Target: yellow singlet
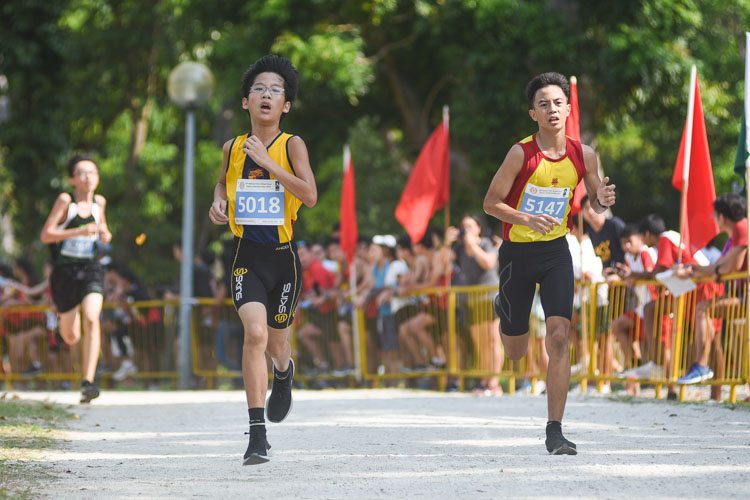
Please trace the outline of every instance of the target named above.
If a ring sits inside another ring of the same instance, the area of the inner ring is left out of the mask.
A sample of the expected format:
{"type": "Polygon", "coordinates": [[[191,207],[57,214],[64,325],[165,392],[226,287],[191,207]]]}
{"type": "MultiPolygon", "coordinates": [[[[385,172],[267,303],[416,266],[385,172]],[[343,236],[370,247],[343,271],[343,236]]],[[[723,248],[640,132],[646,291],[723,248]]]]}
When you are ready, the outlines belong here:
{"type": "MultiPolygon", "coordinates": [[[[233,233],[239,238],[258,243],[274,245],[291,241],[293,237],[293,227],[301,201],[287,190],[266,170],[258,165],[248,156],[242,152],[242,145],[249,134],[234,138],[230,148],[226,176],[229,224],[233,233]]],[[[284,133],[280,133],[268,147],[269,156],[280,166],[294,175],[294,169],[289,157],[288,142],[294,135],[284,133]]]]}

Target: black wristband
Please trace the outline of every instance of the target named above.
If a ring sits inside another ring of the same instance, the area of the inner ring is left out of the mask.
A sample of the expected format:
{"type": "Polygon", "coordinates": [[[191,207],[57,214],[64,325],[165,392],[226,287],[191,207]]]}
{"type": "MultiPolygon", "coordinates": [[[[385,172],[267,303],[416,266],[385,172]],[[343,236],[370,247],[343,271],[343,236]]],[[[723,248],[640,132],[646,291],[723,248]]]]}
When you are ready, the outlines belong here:
{"type": "Polygon", "coordinates": [[[601,204],[597,196],[595,199],[595,200],[599,206],[600,207],[605,210],[607,209],[607,207],[601,204]]]}

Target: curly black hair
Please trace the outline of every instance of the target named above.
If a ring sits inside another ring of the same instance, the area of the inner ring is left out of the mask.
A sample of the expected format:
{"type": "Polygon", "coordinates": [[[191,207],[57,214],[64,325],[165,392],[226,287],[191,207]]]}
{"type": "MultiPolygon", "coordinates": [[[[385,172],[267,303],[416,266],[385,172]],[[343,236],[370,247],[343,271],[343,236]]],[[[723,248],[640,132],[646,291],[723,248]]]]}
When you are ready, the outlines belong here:
{"type": "Polygon", "coordinates": [[[561,88],[567,99],[569,102],[570,96],[570,85],[568,79],[562,74],[555,72],[547,72],[536,76],[527,84],[526,93],[529,103],[530,109],[533,109],[534,105],[534,99],[536,92],[540,89],[551,85],[555,85],[561,88]]]}
{"type": "Polygon", "coordinates": [[[255,61],[246,71],[242,77],[241,90],[243,99],[248,97],[250,90],[257,76],[262,73],[267,72],[276,73],[284,79],[285,101],[294,102],[298,90],[299,76],[298,72],[291,62],[287,59],[274,54],[268,54],[255,61]]]}

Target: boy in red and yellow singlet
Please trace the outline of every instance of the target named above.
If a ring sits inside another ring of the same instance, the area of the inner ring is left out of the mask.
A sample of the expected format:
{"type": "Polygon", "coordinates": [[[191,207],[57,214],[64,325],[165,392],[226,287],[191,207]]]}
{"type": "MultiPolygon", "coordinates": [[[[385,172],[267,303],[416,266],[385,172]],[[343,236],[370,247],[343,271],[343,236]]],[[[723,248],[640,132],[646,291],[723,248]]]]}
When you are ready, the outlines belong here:
{"type": "Polygon", "coordinates": [[[547,377],[548,415],[546,447],[551,454],[577,454],[576,445],[563,437],[561,426],[570,378],[570,366],[567,334],[572,312],[574,285],[572,261],[565,237],[570,228],[570,204],[576,185],[583,180],[594,210],[600,214],[615,202],[614,185],[607,185],[609,178],[599,179],[596,155],[592,149],[565,135],[565,123],[571,108],[568,102],[570,87],[567,79],[558,73],[544,73],[531,80],[526,88],[530,116],[538,125],[538,131],[512,147],[494,177],[484,200],[484,211],[503,222],[504,243],[499,250],[500,274],[499,293],[495,300],[495,309],[501,320],[501,335],[506,354],[511,360],[518,360],[526,354],[529,341],[529,317],[535,289],[539,283],[547,330],[545,342],[550,359],[547,377]]]}
{"type": "Polygon", "coordinates": [[[244,327],[242,366],[250,423],[249,444],[243,460],[243,466],[267,462],[269,445],[266,439],[264,403],[268,382],[265,352],[272,358],[274,379],[271,394],[265,404],[265,414],[271,422],[281,422],[292,408],[291,388],[294,371],[289,334],[302,283],[302,271],[293,236],[293,225],[302,204],[312,208],[317,202],[317,188],[304,141],[299,137],[280,131],[280,120],[290,110],[297,93],[298,73],[289,60],[273,55],[267,55],[256,61],[246,72],[242,80],[242,108],[248,111],[251,121],[251,131],[226,142],[223,148],[223,166],[214,193],[214,200],[208,216],[216,224],[229,224],[235,238],[231,295],[244,327]]]}

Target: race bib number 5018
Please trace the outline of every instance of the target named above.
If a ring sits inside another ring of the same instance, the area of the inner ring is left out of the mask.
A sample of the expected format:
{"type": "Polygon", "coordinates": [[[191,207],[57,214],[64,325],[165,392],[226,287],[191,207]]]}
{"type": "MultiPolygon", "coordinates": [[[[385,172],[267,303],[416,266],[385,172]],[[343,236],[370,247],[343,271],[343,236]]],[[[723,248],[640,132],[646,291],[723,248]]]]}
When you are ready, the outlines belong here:
{"type": "Polygon", "coordinates": [[[519,210],[532,215],[540,215],[545,214],[561,220],[564,217],[569,199],[570,188],[541,187],[529,183],[525,189],[519,210]]]}
{"type": "Polygon", "coordinates": [[[284,188],[278,180],[270,179],[238,179],[236,187],[235,214],[235,224],[240,225],[284,225],[285,219],[284,188]]]}

